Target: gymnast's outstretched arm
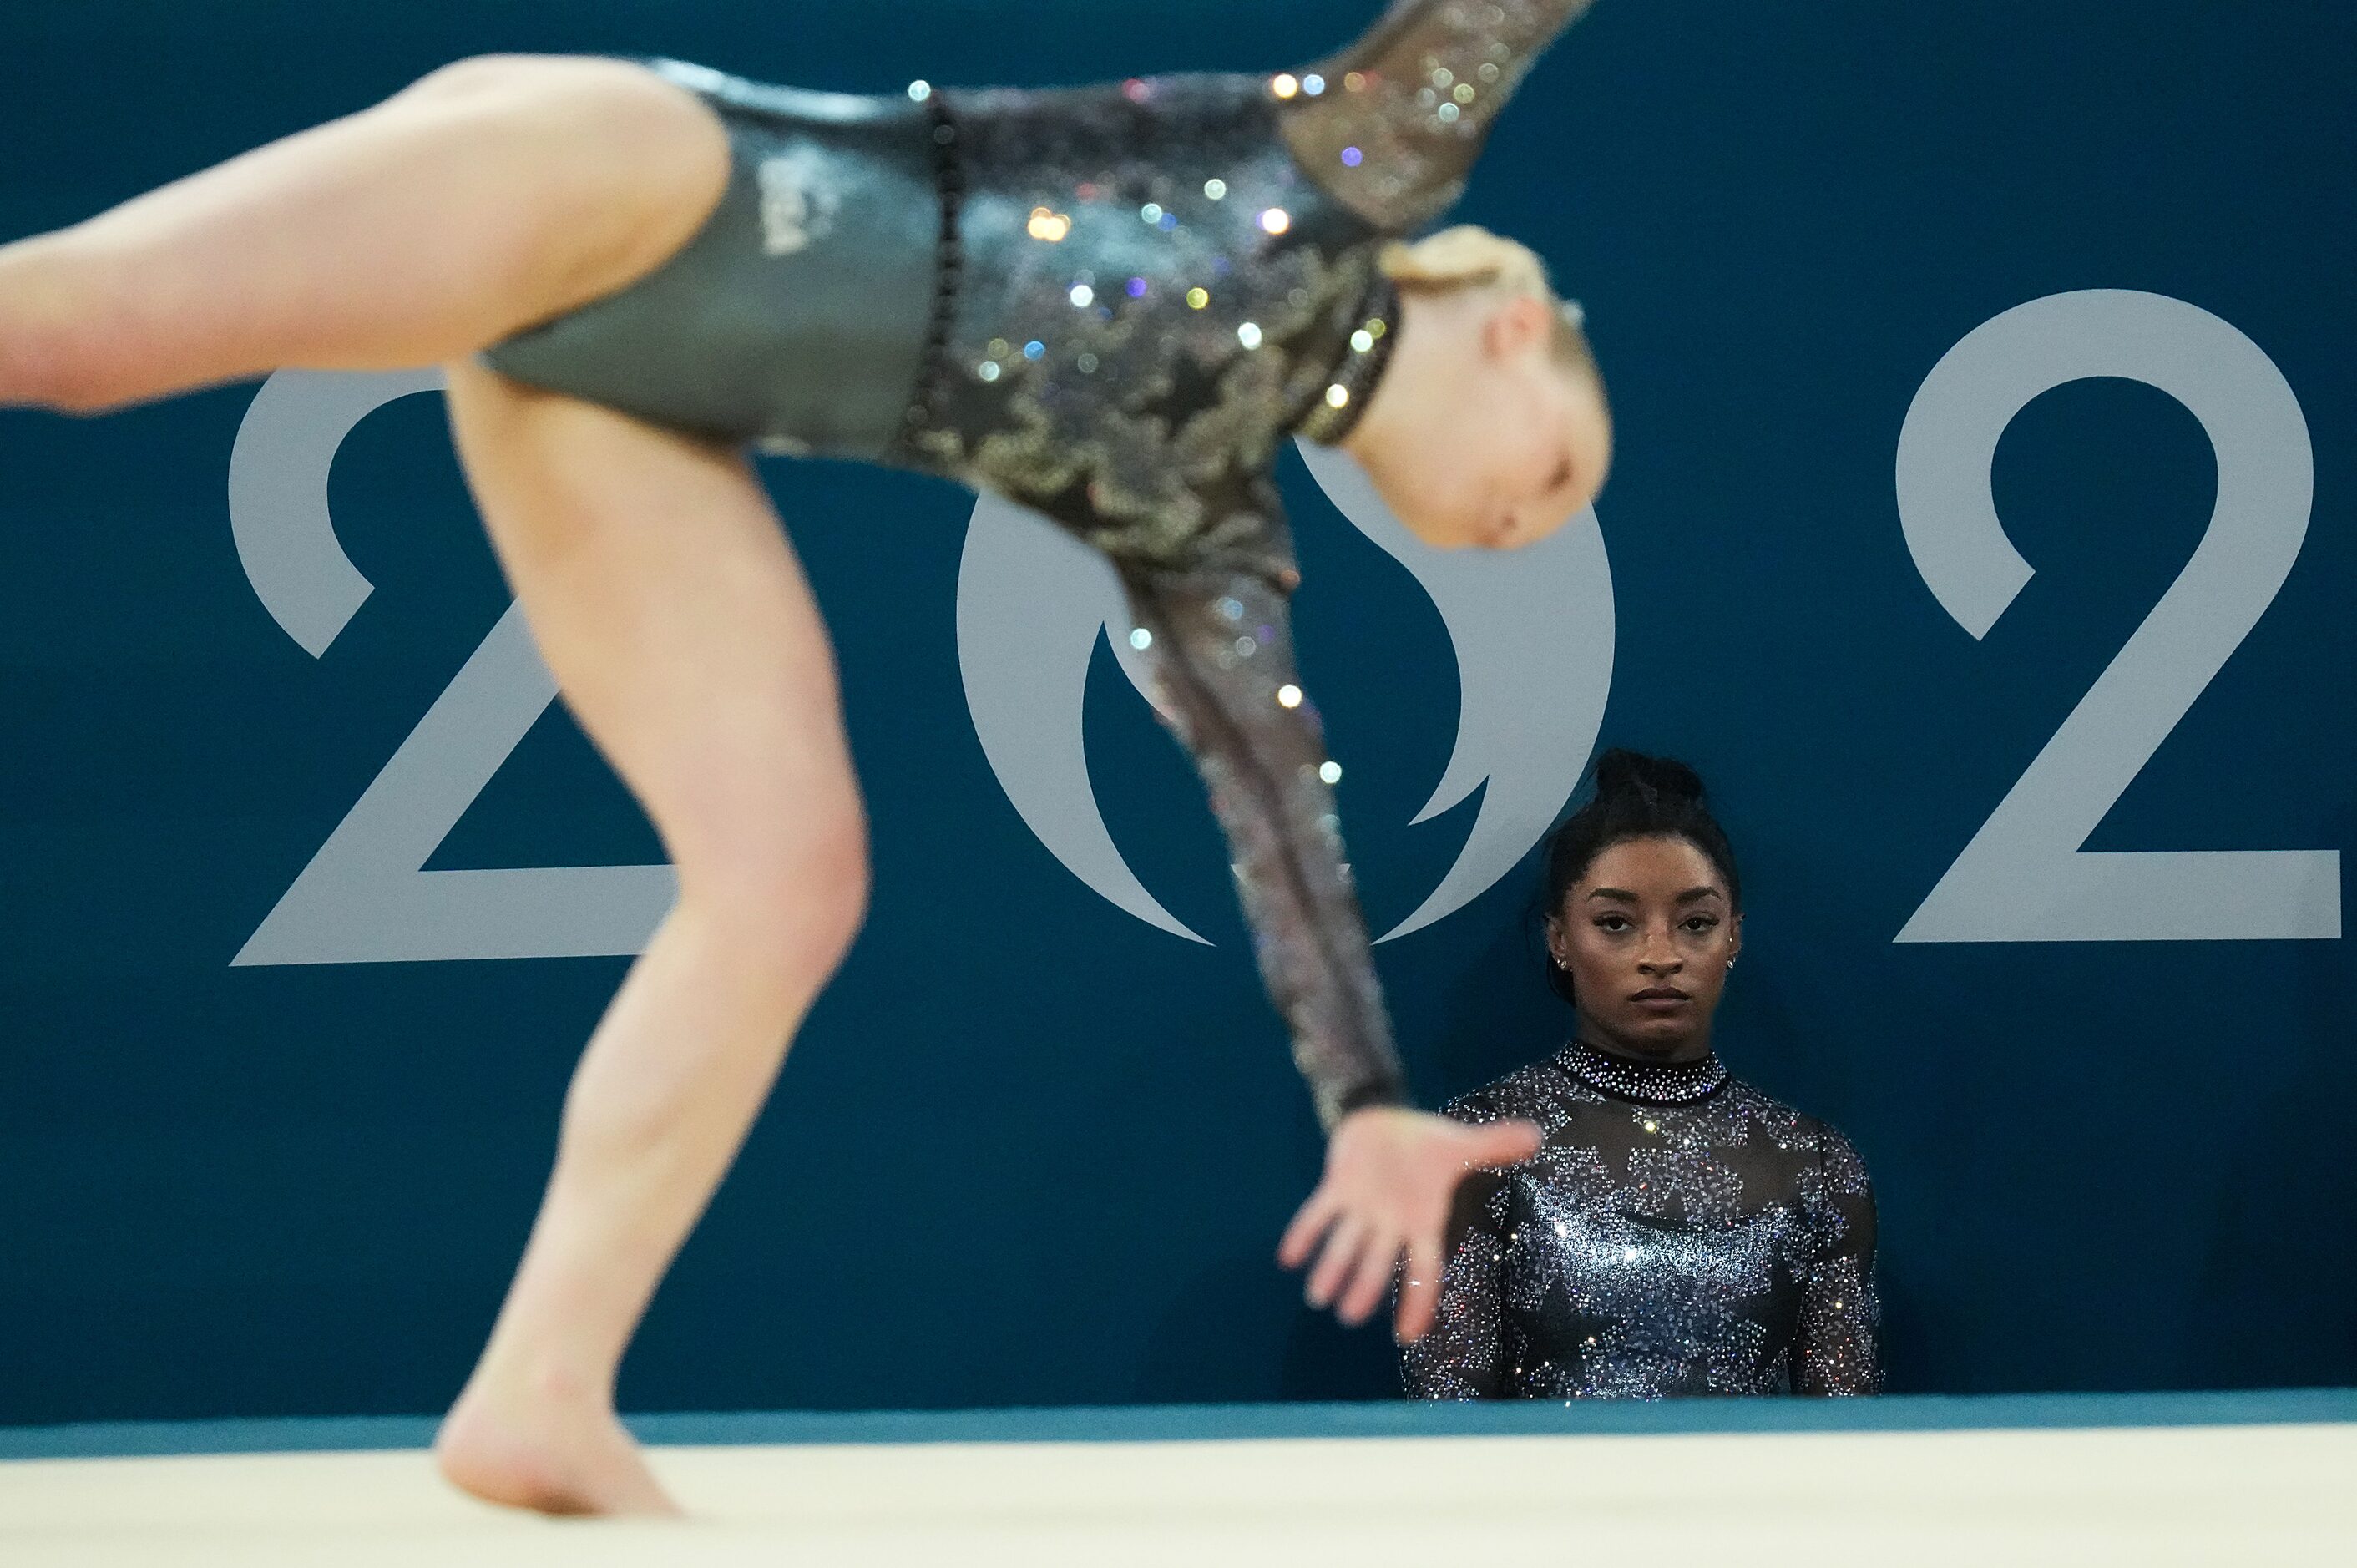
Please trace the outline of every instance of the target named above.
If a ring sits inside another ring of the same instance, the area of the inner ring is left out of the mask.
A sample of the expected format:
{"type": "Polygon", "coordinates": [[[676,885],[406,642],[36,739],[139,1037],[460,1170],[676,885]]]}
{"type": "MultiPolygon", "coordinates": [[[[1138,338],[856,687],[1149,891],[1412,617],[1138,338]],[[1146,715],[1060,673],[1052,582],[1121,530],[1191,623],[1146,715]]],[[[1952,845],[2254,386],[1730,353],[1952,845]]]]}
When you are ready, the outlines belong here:
{"type": "Polygon", "coordinates": [[[1362,38],[1293,80],[1282,122],[1286,139],[1302,166],[1338,199],[1383,229],[1402,233],[1433,220],[1455,203],[1492,124],[1527,71],[1555,37],[1583,15],[1594,0],[1398,0],[1362,38]]]}
{"type": "Polygon", "coordinates": [[[1212,808],[1229,841],[1238,886],[1269,993],[1292,1030],[1294,1056],[1329,1130],[1362,1106],[1405,1103],[1406,1092],[1342,848],[1330,786],[1319,771],[1329,763],[1313,707],[1303,695],[1293,659],[1286,594],[1255,572],[1208,569],[1187,573],[1125,573],[1135,620],[1149,635],[1156,709],[1188,747],[1209,786],[1212,808]]]}
{"type": "Polygon", "coordinates": [[[1419,1338],[1432,1321],[1450,1197],[1469,1169],[1522,1160],[1537,1147],[1537,1129],[1516,1122],[1475,1129],[1411,1111],[1341,843],[1315,711],[1302,693],[1293,661],[1286,586],[1257,569],[1160,570],[1124,570],[1136,623],[1149,634],[1157,710],[1192,752],[1230,843],[1237,881],[1268,991],[1291,1029],[1294,1055],[1331,1136],[1324,1177],[1289,1227],[1278,1256],[1289,1267],[1317,1257],[1307,1292],[1313,1305],[1333,1305],[1345,1322],[1361,1322],[1379,1305],[1403,1252],[1409,1262],[1395,1326],[1402,1340],[1419,1338]]]}

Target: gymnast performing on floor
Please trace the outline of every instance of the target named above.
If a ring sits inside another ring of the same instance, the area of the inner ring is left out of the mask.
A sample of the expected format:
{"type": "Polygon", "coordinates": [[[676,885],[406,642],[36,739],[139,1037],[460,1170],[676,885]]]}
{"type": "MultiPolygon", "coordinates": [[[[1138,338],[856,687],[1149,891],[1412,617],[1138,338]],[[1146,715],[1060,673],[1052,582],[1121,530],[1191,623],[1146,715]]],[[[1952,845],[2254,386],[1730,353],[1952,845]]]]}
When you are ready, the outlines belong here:
{"type": "Polygon", "coordinates": [[[862,920],[867,872],[862,802],[846,750],[827,634],[746,448],[855,457],[943,475],[1045,512],[1116,564],[1157,672],[1157,709],[1196,757],[1229,843],[1264,973],[1330,1136],[1325,1174],[1279,1245],[1315,1303],[1362,1321],[1407,1261],[1396,1332],[1412,1340],[1431,1324],[1444,1227],[1458,1179],[1537,1147],[1527,1123],[1465,1126],[1409,1107],[1339,838],[1314,710],[1296,682],[1286,607],[1297,578],[1271,468],[1288,435],[1348,449],[1407,526],[1435,546],[1511,546],[1544,537],[1588,503],[1609,461],[1609,419],[1583,334],[1527,250],[1473,229],[1404,242],[1454,202],[1493,119],[1535,58],[1587,0],[1400,0],[1363,40],[1318,66],[1274,75],[1186,75],[1057,91],[939,91],[871,98],[770,88],[676,62],[501,57],[452,65],[375,108],[260,149],[61,231],[0,247],[0,403],[89,413],[288,367],[368,371],[444,363],[456,446],[495,548],[573,713],[645,809],[678,872],[679,897],[597,1026],[570,1087],[554,1171],[502,1312],[436,1443],[444,1473],[480,1498],[554,1512],[654,1512],[672,1509],[612,1408],[617,1367],[653,1290],[734,1156],[800,1023],[862,920]]]}

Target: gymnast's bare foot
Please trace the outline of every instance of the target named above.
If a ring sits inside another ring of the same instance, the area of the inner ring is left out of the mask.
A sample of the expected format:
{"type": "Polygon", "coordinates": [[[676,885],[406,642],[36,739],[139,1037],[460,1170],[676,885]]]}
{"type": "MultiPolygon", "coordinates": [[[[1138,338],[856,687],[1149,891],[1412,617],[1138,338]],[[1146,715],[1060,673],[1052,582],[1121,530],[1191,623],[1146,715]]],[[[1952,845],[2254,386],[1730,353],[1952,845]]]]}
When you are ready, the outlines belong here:
{"type": "Polygon", "coordinates": [[[678,1516],[682,1511],[657,1482],[632,1438],[604,1402],[557,1398],[495,1386],[479,1378],[469,1384],[443,1423],[434,1445],[437,1466],[447,1480],[482,1500],[554,1515],[678,1516]]]}

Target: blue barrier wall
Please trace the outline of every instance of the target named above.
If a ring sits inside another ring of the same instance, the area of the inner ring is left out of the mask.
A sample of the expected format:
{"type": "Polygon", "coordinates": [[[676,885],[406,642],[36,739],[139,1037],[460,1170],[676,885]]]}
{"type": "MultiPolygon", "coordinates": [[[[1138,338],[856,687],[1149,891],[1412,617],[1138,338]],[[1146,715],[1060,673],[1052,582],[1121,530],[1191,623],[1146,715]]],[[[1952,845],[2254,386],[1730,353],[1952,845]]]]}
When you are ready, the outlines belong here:
{"type": "MultiPolygon", "coordinates": [[[[1378,931],[1426,905],[1493,802],[1559,804],[1592,736],[1690,757],[1719,792],[1752,897],[1748,952],[1721,1023],[1735,1069],[1851,1133],[1879,1182],[1892,1384],[1902,1391],[2147,1390],[2357,1382],[2349,949],[2337,934],[2352,818],[2352,489],[2357,324],[2348,285],[2357,21],[2321,7],[1604,4],[1531,79],[1463,214],[1535,242],[1587,306],[1620,429],[1598,554],[1558,554],[1563,614],[1518,617],[1354,528],[1296,458],[1284,476],[1302,538],[1304,656],[1345,766],[1344,821],[1378,931]],[[1461,738],[1490,783],[1416,824],[1461,738]],[[1530,691],[1495,725],[1480,693],[1530,691]]],[[[404,956],[410,863],[314,863],[395,755],[457,767],[462,750],[419,725],[499,623],[507,597],[470,515],[431,392],[393,400],[335,443],[317,410],[390,391],[289,378],[89,422],[0,413],[0,1423],[429,1411],[454,1392],[489,1322],[544,1176],[564,1078],[623,960],[404,956]],[[339,612],[298,553],[325,538],[288,476],[328,456],[328,513],[368,596],[339,612]]],[[[1385,1341],[1308,1316],[1267,1254],[1320,1145],[1252,969],[1200,790],[1104,650],[1064,669],[1106,831],[1141,890],[1209,947],[1126,914],[1060,862],[1015,802],[1049,783],[994,770],[967,696],[991,687],[964,494],[910,476],[775,463],[766,469],[836,633],[879,863],[875,915],[625,1369],[629,1407],[717,1410],[1377,1397],[1393,1389],[1385,1341]]],[[[1113,5],[492,3],[461,8],[94,0],[0,19],[0,238],[36,231],[386,93],[449,57],[500,48],[668,53],[770,79],[856,90],[1296,63],[1355,31],[1373,3],[1113,5]]],[[[1564,1028],[1523,933],[1528,864],[1379,953],[1418,1089],[1438,1099],[1547,1050],[1564,1028]]],[[[425,870],[640,865],[652,835],[566,719],[533,720],[453,825],[402,813],[425,870]]],[[[554,951],[583,901],[557,883],[507,950],[554,951]]],[[[490,643],[456,703],[532,678],[490,643]]],[[[645,900],[627,876],[585,900],[645,900]]]]}

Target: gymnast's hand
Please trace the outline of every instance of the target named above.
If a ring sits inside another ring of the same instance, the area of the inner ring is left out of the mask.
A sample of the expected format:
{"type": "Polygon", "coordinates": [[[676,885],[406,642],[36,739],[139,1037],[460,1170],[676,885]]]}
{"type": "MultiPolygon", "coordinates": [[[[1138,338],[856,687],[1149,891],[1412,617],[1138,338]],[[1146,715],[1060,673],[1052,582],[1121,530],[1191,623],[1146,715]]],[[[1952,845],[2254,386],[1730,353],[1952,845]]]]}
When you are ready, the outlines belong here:
{"type": "Polygon", "coordinates": [[[1512,1165],[1536,1154],[1542,1139],[1537,1126],[1521,1120],[1473,1126],[1401,1108],[1375,1107],[1346,1116],[1330,1137],[1323,1178],[1296,1216],[1281,1241],[1276,1258],[1287,1269],[1318,1258],[1305,1290],[1308,1302],[1318,1308],[1332,1304],[1344,1324],[1361,1324],[1381,1303],[1405,1250],[1408,1262],[1394,1327],[1402,1344],[1420,1338],[1435,1320],[1445,1234],[1456,1187],[1473,1169],[1512,1165]]]}

